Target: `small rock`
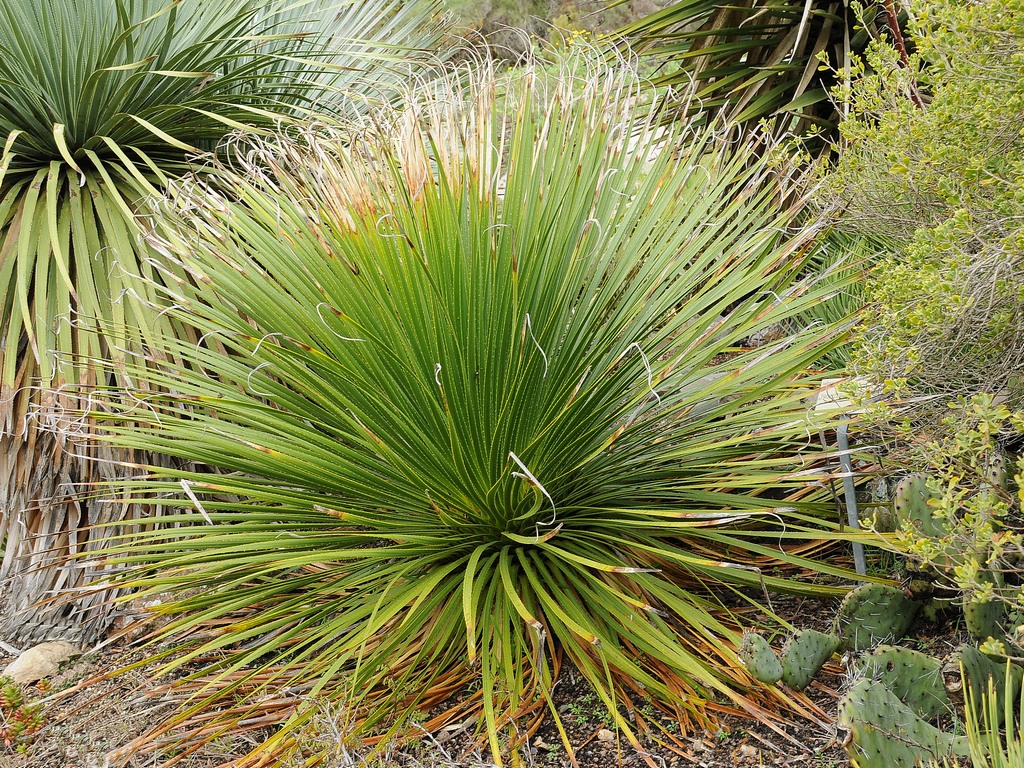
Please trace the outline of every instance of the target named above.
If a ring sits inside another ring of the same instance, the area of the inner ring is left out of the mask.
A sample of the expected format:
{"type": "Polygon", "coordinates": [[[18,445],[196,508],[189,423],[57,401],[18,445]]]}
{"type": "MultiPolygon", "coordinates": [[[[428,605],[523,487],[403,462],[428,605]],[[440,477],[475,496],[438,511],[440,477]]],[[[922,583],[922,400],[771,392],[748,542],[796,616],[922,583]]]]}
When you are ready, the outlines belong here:
{"type": "Polygon", "coordinates": [[[597,738],[600,741],[606,742],[614,740],[615,736],[614,732],[606,728],[603,728],[598,731],[597,738]]]}
{"type": "Polygon", "coordinates": [[[959,655],[953,655],[947,659],[941,669],[944,681],[944,685],[948,693],[954,693],[962,690],[962,677],[960,673],[960,666],[959,655]]]}
{"type": "Polygon", "coordinates": [[[58,672],[60,664],[82,653],[75,645],[64,641],[53,641],[39,644],[25,651],[6,667],[0,675],[11,678],[15,682],[21,684],[29,684],[51,676],[58,672]]]}
{"type": "Polygon", "coordinates": [[[691,750],[695,753],[700,753],[705,751],[706,747],[702,739],[697,738],[693,740],[691,744],[691,750]]]}
{"type": "Polygon", "coordinates": [[[736,751],[737,756],[742,759],[754,759],[758,757],[759,753],[758,749],[748,744],[743,744],[736,751]]]}

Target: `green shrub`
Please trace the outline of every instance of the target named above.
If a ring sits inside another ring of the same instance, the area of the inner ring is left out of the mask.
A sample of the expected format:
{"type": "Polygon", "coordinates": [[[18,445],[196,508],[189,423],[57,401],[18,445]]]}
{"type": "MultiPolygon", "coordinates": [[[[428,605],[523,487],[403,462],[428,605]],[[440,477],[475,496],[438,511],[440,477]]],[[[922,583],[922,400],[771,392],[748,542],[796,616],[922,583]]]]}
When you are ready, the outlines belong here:
{"type": "Polygon", "coordinates": [[[837,93],[851,109],[841,128],[844,138],[837,169],[829,179],[827,198],[838,211],[842,227],[892,239],[898,247],[877,266],[869,291],[876,305],[863,324],[857,366],[860,372],[907,398],[934,397],[932,401],[918,400],[922,418],[936,423],[950,398],[984,392],[1001,392],[1017,407],[1024,401],[1024,221],[1024,140],[1019,125],[1024,102],[1024,4],[1017,0],[969,3],[940,0],[912,9],[909,30],[916,50],[905,68],[890,45],[876,41],[864,61],[854,61],[851,87],[837,93]],[[923,93],[925,108],[918,108],[910,93],[923,93]]]}
{"type": "Polygon", "coordinates": [[[779,207],[777,181],[747,150],[716,144],[716,133],[679,126],[664,131],[634,109],[639,90],[634,73],[599,69],[542,95],[543,78],[521,77],[496,112],[492,80],[427,91],[404,112],[385,111],[344,131],[269,142],[239,163],[226,200],[200,176],[175,192],[180,226],[166,213],[153,236],[159,251],[192,277],[167,294],[179,321],[193,325],[206,343],[164,338],[151,354],[187,360],[160,373],[135,365],[137,408],[116,408],[108,433],[120,446],[164,452],[222,468],[224,473],[172,473],[134,487],[135,501],[187,509],[160,520],[182,527],[156,530],[108,550],[122,564],[139,563],[124,582],[143,591],[179,593],[160,610],[175,616],[159,634],[177,641],[177,667],[203,661],[184,681],[197,698],[171,725],[202,712],[208,734],[266,708],[289,725],[258,751],[288,751],[291,730],[313,714],[306,702],[319,695],[346,702],[370,730],[397,728],[419,707],[435,706],[477,675],[483,691],[460,706],[479,709],[497,762],[515,718],[548,706],[558,658],[570,658],[630,740],[634,729],[621,708],[650,699],[688,725],[710,723],[706,699],[786,703],[747,678],[735,659],[736,630],[720,613],[715,590],[837,591],[760,570],[775,565],[847,572],[801,556],[809,540],[835,535],[808,398],[820,382],[806,367],[841,340],[831,327],[806,328],[753,349],[742,341],[798,315],[838,289],[800,280],[813,229],[789,230],[794,210],[779,207]],[[236,695],[243,703],[209,713],[236,695]]]}
{"type": "Polygon", "coordinates": [[[988,652],[1019,654],[1024,638],[1024,612],[1020,565],[1024,539],[1021,525],[1023,460],[1018,456],[1006,455],[1001,445],[1010,437],[1024,435],[1024,414],[1011,412],[1005,405],[995,404],[991,395],[979,395],[951,403],[938,435],[930,440],[921,440],[912,425],[905,425],[897,432],[907,445],[905,462],[920,473],[900,484],[894,544],[914,562],[917,575],[939,587],[939,595],[963,600],[967,627],[988,652]]]}

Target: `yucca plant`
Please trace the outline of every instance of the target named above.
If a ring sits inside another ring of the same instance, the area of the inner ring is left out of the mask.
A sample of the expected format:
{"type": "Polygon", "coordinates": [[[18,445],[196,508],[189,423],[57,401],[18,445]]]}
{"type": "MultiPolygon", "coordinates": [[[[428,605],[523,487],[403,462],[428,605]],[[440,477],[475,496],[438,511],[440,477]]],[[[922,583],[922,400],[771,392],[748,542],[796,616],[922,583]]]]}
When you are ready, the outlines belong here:
{"type": "Polygon", "coordinates": [[[779,183],[748,149],[717,144],[714,131],[656,127],[632,73],[591,69],[543,94],[540,77],[518,76],[516,91],[495,102],[495,83],[487,76],[422,92],[404,111],[384,111],[342,130],[268,142],[236,158],[227,196],[201,176],[177,188],[151,239],[165,259],[191,278],[166,290],[170,314],[202,335],[202,343],[164,335],[150,357],[185,361],[162,369],[126,360],[136,390],[112,395],[105,434],[115,445],[218,466],[222,473],[161,470],[130,488],[130,501],[179,509],[129,541],[111,537],[106,554],[128,570],[123,583],[145,594],[172,592],[159,638],[175,640],[169,667],[181,669],[189,703],[144,743],[179,726],[178,739],[210,739],[228,729],[287,723],[250,757],[253,764],[301,747],[294,735],[324,697],[343,702],[363,734],[400,728],[406,717],[444,702],[474,676],[482,683],[460,710],[479,708],[495,761],[505,753],[504,732],[523,713],[544,714],[561,659],[570,658],[630,739],[645,720],[633,705],[650,700],[688,727],[709,725],[715,708],[756,714],[800,700],[752,682],[735,658],[736,625],[719,612],[726,599],[759,603],[764,589],[823,594],[839,591],[787,577],[786,570],[848,573],[809,556],[821,539],[835,538],[834,509],[823,496],[819,424],[807,404],[819,381],[806,367],[841,339],[837,328],[797,329],[754,349],[744,342],[765,328],[777,328],[835,290],[799,279],[816,232],[787,228],[795,211],[779,207],[779,183]]]}
{"type": "MultiPolygon", "coordinates": [[[[832,0],[774,0],[759,2],[724,3],[717,0],[678,0],[621,28],[617,33],[656,68],[655,84],[676,87],[687,97],[679,102],[688,116],[719,114],[749,130],[768,118],[780,132],[802,137],[824,130],[832,138],[840,116],[829,98],[829,90],[837,84],[836,74],[851,65],[851,54],[862,52],[872,37],[901,32],[894,3],[865,3],[860,14],[856,6],[832,0]]],[[[824,145],[811,141],[807,146],[818,150],[824,145]]]]}
{"type": "Polygon", "coordinates": [[[987,684],[978,701],[961,667],[961,676],[964,681],[964,723],[972,768],[1010,768],[1024,764],[1024,692],[1019,692],[1019,682],[1015,685],[1014,669],[1011,662],[1007,660],[1004,678],[987,677],[987,684]]]}
{"type": "MultiPolygon", "coordinates": [[[[822,287],[835,284],[835,292],[830,298],[809,307],[795,322],[801,325],[819,324],[823,327],[851,322],[860,322],[869,302],[866,287],[869,271],[886,251],[888,243],[880,238],[852,235],[833,229],[817,240],[808,267],[808,275],[814,275],[822,287]]],[[[852,352],[852,338],[832,349],[817,363],[821,366],[831,368],[837,373],[845,372],[852,352]]]]}
{"type": "Polygon", "coordinates": [[[27,644],[54,634],[92,640],[108,622],[107,612],[86,613],[94,598],[43,608],[34,605],[45,596],[83,586],[83,573],[68,566],[67,556],[89,548],[87,524],[125,517],[127,510],[80,497],[85,484],[122,475],[108,451],[83,438],[82,424],[67,414],[81,407],[69,390],[126,380],[123,363],[146,350],[154,336],[185,331],[152,303],[157,285],[183,279],[177,266],[162,262],[143,238],[136,216],[147,213],[169,180],[200,166],[226,135],[237,130],[267,131],[290,119],[362,108],[366,99],[379,99],[424,63],[439,34],[437,6],[431,2],[297,0],[0,0],[0,320],[0,540],[4,548],[0,576],[8,590],[7,619],[0,631],[11,642],[27,644]],[[115,360],[102,374],[92,361],[115,360]]]}

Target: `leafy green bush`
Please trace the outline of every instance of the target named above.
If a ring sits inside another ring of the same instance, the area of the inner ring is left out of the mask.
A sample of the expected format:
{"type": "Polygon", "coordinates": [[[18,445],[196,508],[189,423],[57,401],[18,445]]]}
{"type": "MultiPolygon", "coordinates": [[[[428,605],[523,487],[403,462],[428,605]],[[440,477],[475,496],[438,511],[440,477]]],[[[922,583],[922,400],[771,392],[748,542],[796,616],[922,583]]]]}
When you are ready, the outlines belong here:
{"type": "Polygon", "coordinates": [[[995,404],[991,395],[978,395],[949,404],[949,415],[942,423],[943,432],[932,440],[920,441],[912,427],[906,426],[900,436],[914,448],[907,462],[921,472],[901,484],[898,490],[896,544],[916,565],[915,570],[940,588],[939,595],[962,597],[968,630],[991,652],[1018,654],[1024,640],[1024,606],[1020,566],[1024,543],[1020,516],[1024,494],[1021,485],[1024,463],[1018,456],[1006,456],[1001,445],[1009,436],[1024,434],[1024,413],[1011,413],[1005,405],[995,404]]]}
{"type": "Polygon", "coordinates": [[[949,398],[983,392],[999,392],[1009,397],[1013,408],[1024,402],[1024,231],[1024,140],[1019,125],[1024,102],[1024,4],[1017,0],[965,4],[941,0],[914,8],[908,25],[916,50],[905,67],[891,45],[876,41],[863,61],[855,61],[851,72],[852,86],[837,93],[850,106],[850,116],[841,127],[845,140],[836,170],[829,180],[829,199],[845,228],[893,239],[898,244],[893,256],[880,262],[870,289],[876,307],[863,324],[858,365],[862,373],[908,398],[934,396],[933,407],[920,406],[926,420],[938,421],[949,398]],[[926,106],[920,109],[910,95],[920,93],[926,106]]]}
{"type": "Polygon", "coordinates": [[[175,617],[158,634],[177,641],[176,667],[203,662],[185,681],[197,698],[171,725],[203,720],[200,736],[244,722],[289,721],[259,752],[297,749],[289,734],[311,716],[314,696],[346,701],[370,729],[398,728],[419,707],[429,710],[478,675],[483,689],[460,706],[480,709],[495,761],[508,746],[500,737],[519,715],[544,712],[563,653],[592,685],[618,727],[636,739],[622,708],[650,699],[686,724],[707,724],[706,699],[720,696],[754,713],[751,702],[786,704],[781,692],[760,690],[735,661],[736,630],[718,611],[722,590],[751,600],[746,588],[829,594],[837,591],[766,572],[775,566],[847,572],[805,556],[811,541],[834,535],[814,417],[806,402],[820,381],[805,368],[841,338],[831,327],[807,328],[752,349],[741,342],[804,311],[837,289],[800,280],[813,228],[788,229],[795,211],[778,206],[778,182],[752,154],[682,125],[665,130],[634,110],[640,86],[632,72],[598,70],[541,94],[544,78],[523,77],[495,110],[493,81],[484,76],[468,89],[437,86],[402,112],[385,111],[341,131],[273,141],[237,159],[228,199],[199,176],[173,196],[182,224],[165,211],[152,238],[161,254],[191,276],[167,294],[177,320],[195,326],[204,344],[165,336],[150,354],[188,362],[163,369],[132,365],[136,408],[115,396],[108,433],[118,446],[162,452],[223,468],[224,473],[155,472],[164,478],[134,485],[133,500],[184,509],[129,543],[112,542],[107,554],[132,568],[124,583],[148,593],[177,593],[161,610],[175,617]]]}
{"type": "Polygon", "coordinates": [[[931,610],[962,605],[964,626],[987,654],[1017,657],[1024,655],[1024,584],[1021,567],[1024,552],[1024,528],[1021,517],[1024,506],[1024,458],[1007,447],[1019,446],[1024,432],[1024,413],[1014,413],[987,393],[950,402],[947,417],[933,429],[933,438],[924,439],[911,421],[893,421],[891,408],[883,404],[875,416],[902,444],[899,456],[901,464],[914,470],[896,484],[892,510],[876,511],[872,524],[880,530],[894,532],[889,541],[893,548],[906,556],[910,593],[919,598],[935,598],[931,610]]]}

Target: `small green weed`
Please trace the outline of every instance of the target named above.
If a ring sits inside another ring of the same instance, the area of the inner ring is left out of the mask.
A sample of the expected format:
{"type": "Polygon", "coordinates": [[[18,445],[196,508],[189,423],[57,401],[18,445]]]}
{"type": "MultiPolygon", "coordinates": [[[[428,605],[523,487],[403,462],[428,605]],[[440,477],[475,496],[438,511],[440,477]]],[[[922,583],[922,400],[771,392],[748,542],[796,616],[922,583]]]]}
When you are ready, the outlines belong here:
{"type": "Polygon", "coordinates": [[[607,727],[612,721],[612,717],[595,693],[586,693],[567,706],[568,721],[574,725],[581,726],[596,724],[607,727]]]}

